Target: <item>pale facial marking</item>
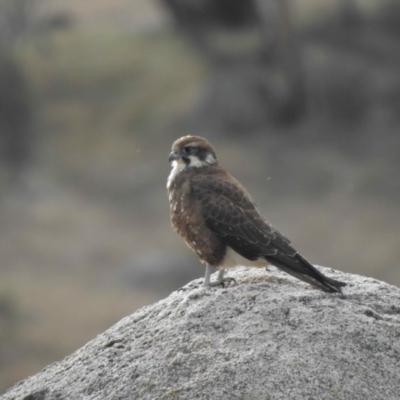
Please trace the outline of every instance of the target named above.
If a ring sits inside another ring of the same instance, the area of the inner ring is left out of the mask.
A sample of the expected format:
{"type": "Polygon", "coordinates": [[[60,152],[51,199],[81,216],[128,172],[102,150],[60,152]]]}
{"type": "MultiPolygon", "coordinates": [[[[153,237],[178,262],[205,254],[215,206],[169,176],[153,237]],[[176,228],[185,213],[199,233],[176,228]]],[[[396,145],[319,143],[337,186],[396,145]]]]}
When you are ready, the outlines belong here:
{"type": "Polygon", "coordinates": [[[215,163],[216,162],[212,155],[210,154],[208,154],[205,160],[201,160],[196,156],[192,156],[194,155],[189,156],[190,162],[190,166],[199,168],[201,167],[208,166],[215,163]]]}
{"type": "Polygon", "coordinates": [[[197,156],[192,156],[194,155],[190,156],[189,157],[190,161],[189,165],[193,167],[202,167],[208,165],[205,161],[201,161],[197,156]]]}
{"type": "Polygon", "coordinates": [[[205,161],[210,165],[216,163],[216,161],[212,155],[210,154],[208,154],[205,161]]]}
{"type": "MultiPolygon", "coordinates": [[[[205,160],[200,160],[197,156],[193,155],[189,156],[190,161],[188,166],[192,167],[199,168],[211,165],[216,163],[216,161],[212,154],[207,154],[205,160]]],[[[173,160],[171,164],[172,164],[172,169],[167,181],[167,189],[170,189],[172,182],[178,173],[179,173],[185,169],[187,165],[185,163],[181,158],[177,160],[173,160]]],[[[189,146],[196,147],[194,142],[187,145],[189,146]]]]}

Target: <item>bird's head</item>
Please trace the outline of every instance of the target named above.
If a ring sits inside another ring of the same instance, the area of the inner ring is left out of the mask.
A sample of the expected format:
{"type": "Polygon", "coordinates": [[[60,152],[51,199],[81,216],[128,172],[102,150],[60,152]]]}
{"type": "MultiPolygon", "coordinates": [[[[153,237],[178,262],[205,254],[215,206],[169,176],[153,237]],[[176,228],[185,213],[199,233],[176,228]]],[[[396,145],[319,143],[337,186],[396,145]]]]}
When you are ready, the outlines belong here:
{"type": "Polygon", "coordinates": [[[190,167],[199,168],[212,165],[217,163],[217,158],[214,150],[210,143],[204,138],[197,136],[185,136],[173,142],[172,151],[169,156],[169,161],[173,167],[179,167],[183,168],[190,167]]]}

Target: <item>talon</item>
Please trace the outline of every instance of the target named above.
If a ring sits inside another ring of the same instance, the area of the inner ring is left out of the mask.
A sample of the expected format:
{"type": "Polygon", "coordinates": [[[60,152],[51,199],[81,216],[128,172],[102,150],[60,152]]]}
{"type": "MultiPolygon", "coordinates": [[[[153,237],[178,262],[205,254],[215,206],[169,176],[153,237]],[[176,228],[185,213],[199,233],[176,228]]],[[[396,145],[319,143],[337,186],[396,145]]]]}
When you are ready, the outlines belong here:
{"type": "Polygon", "coordinates": [[[233,281],[235,287],[237,284],[236,280],[233,278],[228,278],[230,281],[230,285],[233,281]]]}

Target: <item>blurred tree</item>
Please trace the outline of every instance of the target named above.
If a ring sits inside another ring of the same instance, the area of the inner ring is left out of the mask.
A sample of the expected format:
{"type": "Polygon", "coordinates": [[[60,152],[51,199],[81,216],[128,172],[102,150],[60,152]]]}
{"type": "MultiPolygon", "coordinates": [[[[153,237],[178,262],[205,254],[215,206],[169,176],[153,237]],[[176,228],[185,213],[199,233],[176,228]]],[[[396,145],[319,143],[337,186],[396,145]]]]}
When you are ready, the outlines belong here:
{"type": "Polygon", "coordinates": [[[240,29],[244,27],[251,26],[257,22],[257,14],[253,0],[162,0],[163,2],[171,12],[177,26],[180,31],[189,38],[196,47],[207,57],[218,57],[219,55],[213,48],[212,43],[208,37],[210,31],[217,30],[222,28],[231,29],[240,29]]]}
{"type": "Polygon", "coordinates": [[[71,17],[64,13],[55,14],[43,17],[39,17],[37,12],[40,8],[41,0],[0,0],[0,156],[0,166],[6,169],[12,183],[16,183],[27,165],[32,158],[33,152],[33,105],[21,65],[16,56],[16,46],[24,40],[36,38],[41,39],[36,41],[36,47],[44,57],[51,49],[44,39],[48,34],[57,29],[63,29],[71,27],[71,17]]]}
{"type": "Polygon", "coordinates": [[[202,55],[212,68],[212,76],[194,116],[194,125],[198,131],[226,132],[230,133],[261,129],[272,122],[281,124],[296,122],[307,112],[309,117],[326,120],[328,124],[357,124],[375,115],[398,115],[398,100],[400,52],[399,40],[400,1],[390,0],[380,3],[374,12],[367,12],[366,6],[355,0],[335,0],[330,10],[302,24],[293,21],[293,3],[289,0],[162,0],[171,13],[178,29],[202,55]],[[378,110],[374,115],[372,108],[378,110]]]}
{"type": "Polygon", "coordinates": [[[0,0],[0,147],[2,151],[2,159],[5,167],[9,169],[11,178],[15,180],[28,161],[31,154],[31,134],[32,118],[31,105],[25,80],[19,64],[15,57],[15,45],[30,32],[34,20],[33,11],[39,0],[0,0]]]}
{"type": "Polygon", "coordinates": [[[293,33],[289,0],[275,0],[271,1],[255,0],[162,0],[172,14],[177,27],[214,68],[214,75],[202,103],[196,123],[197,126],[204,124],[204,114],[207,114],[207,123],[215,130],[243,131],[252,128],[258,128],[271,121],[283,123],[296,121],[304,112],[304,82],[299,47],[295,40],[293,33]]]}
{"type": "Polygon", "coordinates": [[[19,65],[11,55],[7,54],[0,54],[0,140],[5,167],[10,169],[10,175],[13,181],[18,178],[18,175],[28,162],[31,155],[31,135],[32,115],[29,96],[25,80],[19,65]]]}

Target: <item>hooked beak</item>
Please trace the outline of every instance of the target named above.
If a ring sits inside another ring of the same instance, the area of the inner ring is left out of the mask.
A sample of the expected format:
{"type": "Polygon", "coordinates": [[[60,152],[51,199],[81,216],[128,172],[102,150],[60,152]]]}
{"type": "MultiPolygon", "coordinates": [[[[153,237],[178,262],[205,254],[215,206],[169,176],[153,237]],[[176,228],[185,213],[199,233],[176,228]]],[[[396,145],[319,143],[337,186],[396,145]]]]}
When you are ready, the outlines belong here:
{"type": "Polygon", "coordinates": [[[168,160],[170,163],[175,160],[177,160],[181,158],[179,154],[176,152],[171,152],[169,156],[168,160]]]}

